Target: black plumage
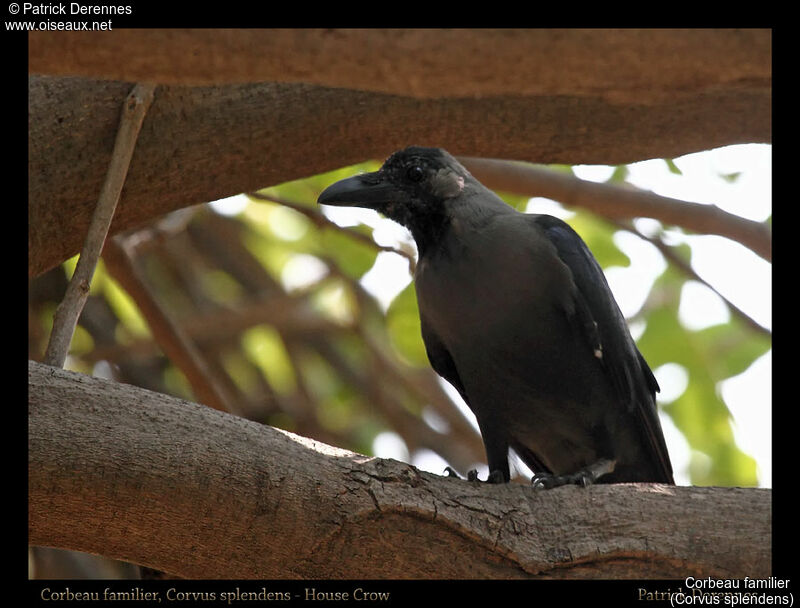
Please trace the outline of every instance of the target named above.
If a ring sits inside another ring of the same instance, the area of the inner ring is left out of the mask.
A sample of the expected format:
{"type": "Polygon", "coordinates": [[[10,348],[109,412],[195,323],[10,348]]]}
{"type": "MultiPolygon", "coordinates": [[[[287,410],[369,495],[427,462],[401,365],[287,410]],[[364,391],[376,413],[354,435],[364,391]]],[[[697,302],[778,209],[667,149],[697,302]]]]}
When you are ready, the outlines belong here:
{"type": "Polygon", "coordinates": [[[571,482],[580,484],[642,481],[673,483],[672,470],[656,409],[657,381],[636,346],[600,268],[587,246],[569,225],[553,216],[519,213],[478,182],[456,159],[442,149],[413,147],[394,153],[377,172],[354,176],[331,185],[319,197],[320,204],[371,207],[410,229],[420,251],[415,277],[424,344],[433,368],[458,390],[477,418],[486,450],[491,481],[509,481],[508,449],[513,449],[535,474],[534,482],[547,488],[571,482]]]}

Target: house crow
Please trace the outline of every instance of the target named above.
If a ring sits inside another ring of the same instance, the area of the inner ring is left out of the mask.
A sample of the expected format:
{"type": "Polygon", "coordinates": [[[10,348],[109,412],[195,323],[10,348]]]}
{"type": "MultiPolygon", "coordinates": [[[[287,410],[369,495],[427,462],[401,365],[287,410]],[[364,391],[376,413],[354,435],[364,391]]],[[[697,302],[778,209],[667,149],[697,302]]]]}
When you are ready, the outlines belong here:
{"type": "Polygon", "coordinates": [[[518,212],[481,184],[448,152],[434,148],[412,147],[394,153],[377,172],[357,175],[332,184],[319,195],[319,204],[370,208],[407,227],[416,241],[419,257],[415,277],[422,335],[432,367],[457,389],[476,416],[486,451],[490,483],[510,480],[508,453],[512,449],[534,473],[533,485],[547,488],[567,484],[630,482],[674,483],[670,461],[657,413],[655,394],[659,389],[653,374],[635,344],[598,263],[577,233],[566,223],[552,216],[518,212]]]}

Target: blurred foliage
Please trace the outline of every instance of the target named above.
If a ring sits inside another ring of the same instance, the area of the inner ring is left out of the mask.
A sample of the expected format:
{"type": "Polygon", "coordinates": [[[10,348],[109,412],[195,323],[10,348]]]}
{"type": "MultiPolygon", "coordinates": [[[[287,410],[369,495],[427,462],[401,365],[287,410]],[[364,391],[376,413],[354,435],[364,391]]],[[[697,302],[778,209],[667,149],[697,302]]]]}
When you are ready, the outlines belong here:
{"type": "MultiPolygon", "coordinates": [[[[195,400],[195,382],[212,382],[226,397],[232,412],[362,453],[372,453],[375,436],[389,430],[402,437],[411,457],[430,450],[462,472],[485,460],[478,434],[429,367],[419,329],[416,298],[412,283],[399,291],[385,311],[359,280],[374,266],[381,248],[372,243],[374,228],[363,223],[340,228],[329,221],[315,203],[318,193],[330,183],[361,171],[375,170],[379,164],[370,162],[262,190],[260,195],[278,202],[240,198],[242,206],[235,215],[221,214],[208,205],[182,210],[126,236],[137,277],[116,277],[101,263],[68,360],[68,367],[195,400]],[[206,379],[193,378],[164,357],[164,343],[176,337],[153,330],[135,300],[119,283],[137,279],[186,338],[194,344],[210,372],[206,379]]],[[[662,409],[684,435],[692,452],[689,475],[695,484],[756,486],[756,463],[735,444],[729,411],[719,394],[718,383],[740,373],[770,348],[770,339],[754,332],[737,318],[695,332],[684,327],[677,317],[682,285],[691,278],[671,264],[660,274],[636,319],[646,325],[638,344],[653,369],[674,362],[686,370],[690,379],[684,392],[662,409]]],[[[75,262],[70,261],[31,282],[29,297],[29,357],[41,360],[55,311],[75,262]]],[[[604,267],[629,265],[631,261],[612,238],[619,227],[579,210],[569,220],[604,267]]],[[[510,205],[525,211],[528,198],[500,193],[510,205]]],[[[414,244],[409,240],[382,246],[409,252],[414,244]]],[[[618,166],[609,181],[624,181],[628,169],[618,166]]],[[[673,252],[688,263],[691,251],[680,245],[673,252]]],[[[669,170],[679,171],[669,159],[669,170]]]]}
{"type": "MultiPolygon", "coordinates": [[[[744,372],[754,360],[766,353],[771,346],[771,340],[748,329],[739,321],[732,319],[728,322],[693,331],[686,328],[678,321],[678,309],[682,287],[687,278],[672,266],[668,266],[654,284],[647,308],[647,327],[637,343],[653,369],[667,363],[677,363],[689,374],[688,386],[681,395],[663,408],[686,438],[694,453],[690,466],[690,478],[695,485],[749,486],[757,485],[756,462],[739,449],[734,440],[730,413],[717,388],[718,382],[744,372]]],[[[688,262],[690,249],[685,245],[678,248],[688,262]]]]}

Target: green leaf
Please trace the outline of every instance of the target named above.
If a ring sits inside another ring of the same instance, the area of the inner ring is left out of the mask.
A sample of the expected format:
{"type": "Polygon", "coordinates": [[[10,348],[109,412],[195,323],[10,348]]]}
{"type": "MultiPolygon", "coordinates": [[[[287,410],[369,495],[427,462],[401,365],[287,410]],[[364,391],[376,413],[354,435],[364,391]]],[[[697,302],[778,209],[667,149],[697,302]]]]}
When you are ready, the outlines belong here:
{"type": "Polygon", "coordinates": [[[115,331],[118,340],[124,344],[128,344],[135,338],[150,338],[150,332],[149,325],[141,314],[136,304],[126,291],[121,288],[118,283],[106,275],[102,288],[108,303],[120,321],[115,331]]]}
{"type": "Polygon", "coordinates": [[[577,212],[568,222],[573,229],[577,232],[586,243],[602,268],[607,268],[613,266],[628,267],[631,262],[629,257],[617,247],[613,239],[616,230],[607,223],[601,220],[591,213],[583,212],[577,212]]]}
{"type": "Polygon", "coordinates": [[[202,282],[203,290],[209,299],[221,305],[228,305],[240,301],[245,295],[243,288],[231,275],[224,271],[220,270],[210,270],[200,274],[200,278],[202,282]]]}
{"type": "Polygon", "coordinates": [[[320,192],[332,183],[359,173],[375,171],[380,168],[381,163],[374,161],[367,161],[358,164],[345,167],[331,171],[287,182],[261,190],[262,193],[275,196],[303,204],[307,204],[311,207],[316,207],[316,201],[320,192]]]}
{"type": "Polygon", "coordinates": [[[721,379],[726,379],[740,374],[747,370],[754,361],[766,353],[771,347],[771,340],[763,335],[756,334],[737,320],[732,319],[731,321],[705,328],[694,333],[699,341],[706,345],[708,358],[707,365],[713,369],[715,376],[721,379]]]}
{"type": "MultiPolygon", "coordinates": [[[[374,266],[378,251],[376,247],[351,236],[345,231],[332,228],[325,228],[321,234],[321,240],[322,246],[327,255],[334,260],[348,276],[358,279],[374,266]]],[[[350,229],[371,238],[373,229],[361,223],[356,227],[350,229]]]]}
{"type": "Polygon", "coordinates": [[[283,342],[278,332],[273,328],[267,325],[258,325],[247,330],[242,334],[241,343],[247,356],[262,372],[276,392],[283,394],[290,394],[296,389],[296,381],[292,364],[283,342]]]}
{"type": "Polygon", "coordinates": [[[649,308],[646,329],[637,344],[653,370],[666,363],[674,362],[684,367],[689,375],[687,388],[678,398],[663,408],[686,438],[693,451],[690,469],[692,483],[699,485],[728,485],[751,486],[757,484],[756,467],[754,459],[741,451],[735,442],[731,415],[718,390],[719,382],[741,372],[769,348],[769,340],[755,338],[736,320],[692,332],[679,323],[677,314],[681,288],[685,278],[671,266],[655,282],[652,300],[658,302],[658,306],[649,308]]]}
{"type": "Polygon", "coordinates": [[[391,343],[400,355],[411,364],[422,367],[429,365],[426,351],[421,335],[421,327],[415,289],[412,282],[394,298],[387,311],[386,315],[387,321],[387,327],[391,343]]]}
{"type": "Polygon", "coordinates": [[[718,174],[720,178],[729,183],[733,183],[738,180],[742,173],[741,170],[737,172],[727,173],[720,173],[718,174]]]}
{"type": "Polygon", "coordinates": [[[606,180],[606,183],[619,184],[625,182],[630,172],[627,165],[617,165],[608,180],[606,180]]]}
{"type": "Polygon", "coordinates": [[[241,350],[228,349],[223,350],[220,354],[220,361],[225,371],[241,392],[248,395],[256,394],[260,386],[259,372],[243,354],[241,350]]]}
{"type": "Polygon", "coordinates": [[[505,202],[519,211],[524,212],[531,197],[524,195],[498,191],[496,192],[505,202]]]}
{"type": "Polygon", "coordinates": [[[668,168],[671,173],[678,175],[683,175],[681,170],[677,166],[672,159],[663,159],[668,168]]]}
{"type": "Polygon", "coordinates": [[[165,388],[168,394],[187,399],[194,399],[191,385],[180,369],[173,365],[169,365],[164,371],[163,379],[165,388]]]}

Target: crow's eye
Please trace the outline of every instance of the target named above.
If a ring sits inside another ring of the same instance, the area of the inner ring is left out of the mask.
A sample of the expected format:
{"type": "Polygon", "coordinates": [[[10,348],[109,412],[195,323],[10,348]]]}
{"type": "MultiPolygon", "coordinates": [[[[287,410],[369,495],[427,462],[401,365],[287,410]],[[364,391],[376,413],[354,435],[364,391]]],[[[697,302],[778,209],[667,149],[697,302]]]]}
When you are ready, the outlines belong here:
{"type": "Polygon", "coordinates": [[[416,183],[421,181],[424,177],[424,170],[418,165],[411,165],[406,171],[406,177],[411,181],[416,183]]]}

